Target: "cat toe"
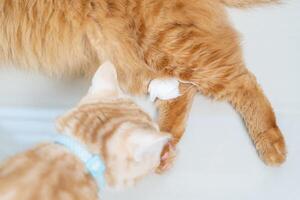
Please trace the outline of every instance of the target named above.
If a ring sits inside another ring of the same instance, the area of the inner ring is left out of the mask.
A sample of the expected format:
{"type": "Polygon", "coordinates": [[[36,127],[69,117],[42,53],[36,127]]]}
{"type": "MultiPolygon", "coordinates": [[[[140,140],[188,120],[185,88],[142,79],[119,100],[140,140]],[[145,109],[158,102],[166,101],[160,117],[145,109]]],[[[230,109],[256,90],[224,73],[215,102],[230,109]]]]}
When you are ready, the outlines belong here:
{"type": "Polygon", "coordinates": [[[176,151],[174,147],[170,144],[166,146],[161,157],[161,161],[159,166],[157,167],[156,172],[156,173],[161,174],[167,171],[172,167],[176,157],[176,151]]]}
{"type": "Polygon", "coordinates": [[[261,134],[257,143],[256,144],[257,149],[260,156],[265,163],[270,166],[278,166],[282,164],[286,159],[286,149],[284,140],[280,131],[278,128],[273,128],[261,134]]]}

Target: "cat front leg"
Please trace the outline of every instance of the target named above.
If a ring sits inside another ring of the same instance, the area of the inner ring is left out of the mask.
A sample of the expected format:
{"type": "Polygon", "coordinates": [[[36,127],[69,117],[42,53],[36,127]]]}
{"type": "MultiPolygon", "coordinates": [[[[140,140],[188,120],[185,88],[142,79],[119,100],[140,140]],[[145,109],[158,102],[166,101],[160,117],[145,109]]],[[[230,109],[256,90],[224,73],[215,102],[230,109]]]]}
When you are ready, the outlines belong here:
{"type": "Polygon", "coordinates": [[[181,83],[180,86],[180,90],[181,96],[174,99],[168,100],[157,100],[156,105],[158,109],[159,115],[159,124],[161,131],[172,133],[173,139],[168,145],[166,145],[161,157],[161,162],[160,166],[156,170],[157,173],[161,173],[165,171],[171,167],[174,161],[176,154],[175,150],[176,146],[180,140],[184,133],[188,116],[194,97],[198,90],[191,84],[181,83]]]}
{"type": "MultiPolygon", "coordinates": [[[[201,93],[216,98],[214,99],[228,101],[239,113],[243,119],[253,142],[259,155],[264,162],[268,165],[274,166],[282,164],[286,158],[286,150],[284,138],[277,124],[274,112],[269,101],[258,84],[255,77],[247,70],[242,66],[235,68],[224,79],[216,80],[206,88],[202,87],[200,83],[201,77],[194,83],[198,83],[201,93]]],[[[201,75],[193,74],[195,80],[201,75]]]]}
{"type": "Polygon", "coordinates": [[[264,162],[268,165],[280,165],[285,161],[286,157],[286,150],[284,138],[280,130],[277,125],[275,115],[272,108],[270,103],[257,83],[255,78],[249,71],[248,73],[238,78],[231,83],[226,90],[227,90],[227,95],[223,96],[235,107],[235,109],[239,112],[243,118],[249,131],[250,136],[252,140],[255,145],[259,155],[264,162]]]}

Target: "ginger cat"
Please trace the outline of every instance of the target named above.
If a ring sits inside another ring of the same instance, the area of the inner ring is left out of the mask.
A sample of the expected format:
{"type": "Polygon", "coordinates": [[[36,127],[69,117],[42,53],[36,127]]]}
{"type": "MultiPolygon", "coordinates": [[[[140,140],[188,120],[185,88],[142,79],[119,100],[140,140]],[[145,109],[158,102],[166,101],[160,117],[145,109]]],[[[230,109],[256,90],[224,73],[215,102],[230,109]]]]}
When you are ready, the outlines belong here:
{"type": "Polygon", "coordinates": [[[0,0],[0,62],[11,62],[26,69],[37,69],[51,75],[92,74],[103,60],[109,59],[116,65],[119,81],[123,89],[133,94],[146,94],[149,81],[156,78],[174,77],[188,84],[181,86],[182,96],[173,100],[157,102],[159,113],[159,123],[161,130],[172,133],[174,137],[173,145],[175,146],[184,133],[186,121],[193,98],[197,92],[215,99],[228,101],[240,114],[244,120],[252,140],[255,145],[259,155],[267,165],[278,165],[284,162],[286,155],[286,151],[284,139],[278,126],[270,103],[259,86],[253,74],[248,71],[244,63],[238,34],[231,25],[226,12],[226,5],[241,8],[276,2],[276,0],[140,0],[55,0],[51,1],[37,0],[0,0]]]}
{"type": "MultiPolygon", "coordinates": [[[[93,79],[93,83],[87,95],[82,100],[79,105],[58,119],[57,125],[60,132],[76,139],[85,145],[90,152],[100,155],[105,164],[106,168],[104,175],[106,183],[109,187],[118,188],[130,186],[148,174],[154,171],[160,163],[160,156],[164,146],[170,139],[170,135],[159,131],[156,124],[152,122],[149,116],[145,113],[135,104],[131,100],[124,98],[119,88],[113,66],[109,63],[105,63],[99,70],[93,79]]],[[[53,143],[43,144],[11,158],[5,162],[0,167],[0,199],[3,200],[53,200],[84,199],[93,200],[98,199],[98,189],[97,184],[91,175],[87,171],[82,161],[68,149],[64,145],[53,143]]]]}

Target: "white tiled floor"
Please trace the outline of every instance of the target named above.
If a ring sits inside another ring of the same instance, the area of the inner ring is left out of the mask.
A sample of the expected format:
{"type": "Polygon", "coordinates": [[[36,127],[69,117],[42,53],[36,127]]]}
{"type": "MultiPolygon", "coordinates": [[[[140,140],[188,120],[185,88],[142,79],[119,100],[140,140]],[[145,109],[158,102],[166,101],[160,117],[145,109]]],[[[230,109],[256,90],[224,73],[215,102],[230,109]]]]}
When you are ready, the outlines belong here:
{"type": "MultiPolygon", "coordinates": [[[[300,198],[300,156],[296,153],[300,153],[300,77],[300,11],[300,1],[294,0],[280,7],[274,7],[244,11],[232,11],[232,18],[238,29],[243,34],[246,60],[250,70],[254,72],[273,105],[278,118],[278,122],[286,138],[289,153],[287,162],[281,167],[277,168],[266,167],[259,159],[239,117],[228,104],[213,101],[200,96],[195,99],[185,136],[179,146],[179,155],[174,168],[163,176],[154,175],[147,178],[135,187],[121,192],[103,192],[103,199],[110,200],[126,199],[161,200],[173,199],[208,200],[223,199],[234,200],[263,200],[267,199],[278,200],[296,200],[300,198]]],[[[40,75],[16,71],[9,68],[2,68],[0,72],[0,159],[26,148],[39,141],[47,139],[54,133],[53,120],[58,114],[75,104],[86,91],[88,83],[81,80],[65,81],[51,80],[40,75]]],[[[150,103],[141,102],[148,112],[154,113],[153,108],[150,103]]]]}

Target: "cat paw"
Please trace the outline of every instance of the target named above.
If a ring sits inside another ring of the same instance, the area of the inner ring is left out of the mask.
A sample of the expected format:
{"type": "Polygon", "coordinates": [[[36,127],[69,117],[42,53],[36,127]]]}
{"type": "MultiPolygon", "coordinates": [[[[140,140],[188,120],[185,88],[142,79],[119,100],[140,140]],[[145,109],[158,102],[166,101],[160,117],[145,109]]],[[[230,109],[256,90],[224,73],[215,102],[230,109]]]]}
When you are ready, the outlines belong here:
{"type": "Polygon", "coordinates": [[[286,149],[284,139],[280,131],[277,127],[270,129],[259,136],[256,143],[256,147],[261,158],[267,165],[272,166],[278,166],[285,162],[286,156],[286,149]]]}
{"type": "Polygon", "coordinates": [[[176,157],[176,152],[175,147],[172,143],[168,143],[165,147],[162,153],[160,165],[156,168],[156,173],[161,174],[168,170],[172,167],[176,157]]]}

